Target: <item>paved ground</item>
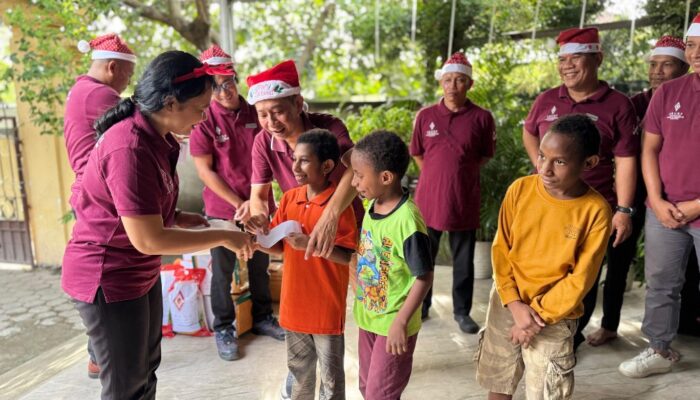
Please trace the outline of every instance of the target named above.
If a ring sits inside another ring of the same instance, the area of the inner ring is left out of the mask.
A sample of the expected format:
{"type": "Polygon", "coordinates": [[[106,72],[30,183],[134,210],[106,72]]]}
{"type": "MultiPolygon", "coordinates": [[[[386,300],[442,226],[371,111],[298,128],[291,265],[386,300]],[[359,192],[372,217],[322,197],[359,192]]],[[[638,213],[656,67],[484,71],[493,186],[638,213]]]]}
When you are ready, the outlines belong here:
{"type": "Polygon", "coordinates": [[[59,272],[55,270],[39,269],[31,271],[0,271],[0,350],[0,375],[79,334],[84,329],[79,316],[70,300],[61,290],[59,272]]]}
{"type": "MultiPolygon", "coordinates": [[[[241,339],[244,357],[237,362],[225,362],[218,359],[213,338],[197,338],[182,336],[163,341],[163,360],[158,372],[158,399],[277,399],[281,382],[285,376],[285,345],[270,338],[246,334],[241,339]]],[[[635,355],[647,345],[640,332],[644,290],[636,286],[626,294],[619,339],[606,346],[594,348],[584,344],[577,355],[575,400],[601,400],[624,399],[647,400],[698,399],[700,391],[700,339],[681,335],[674,345],[684,357],[672,373],[638,380],[623,377],[616,371],[619,362],[635,355]]],[[[472,358],[476,345],[476,336],[461,333],[452,319],[450,288],[451,270],[447,267],[437,267],[434,306],[420,334],[416,351],[412,378],[404,394],[403,399],[484,399],[486,394],[475,382],[472,358]]],[[[72,337],[20,366],[0,375],[0,399],[99,399],[100,384],[86,376],[85,336],[75,328],[75,318],[66,313],[63,322],[59,318],[63,311],[57,310],[38,320],[55,319],[56,324],[45,328],[40,324],[10,321],[22,330],[10,336],[24,336],[20,343],[29,339],[34,343],[45,343],[45,332],[62,323],[64,327],[62,334],[72,337]]],[[[345,361],[347,396],[348,400],[361,399],[357,387],[357,329],[349,314],[346,330],[346,354],[345,361]]],[[[44,285],[43,281],[58,280],[57,274],[40,272],[23,273],[30,277],[18,285],[8,284],[5,278],[13,275],[0,272],[2,280],[0,294],[4,311],[9,286],[16,286],[18,292],[35,294],[34,284],[44,285]]],[[[490,280],[481,280],[476,283],[475,305],[472,315],[480,324],[484,320],[490,280]]],[[[62,298],[55,282],[42,289],[58,293],[53,299],[62,298]]],[[[588,330],[596,329],[601,315],[597,311],[588,330]]],[[[0,338],[3,354],[7,348],[8,337],[0,338]]],[[[514,398],[524,399],[522,387],[514,398]]],[[[42,346],[33,345],[26,348],[35,351],[42,346]]],[[[25,296],[16,294],[10,298],[25,296]]]]}

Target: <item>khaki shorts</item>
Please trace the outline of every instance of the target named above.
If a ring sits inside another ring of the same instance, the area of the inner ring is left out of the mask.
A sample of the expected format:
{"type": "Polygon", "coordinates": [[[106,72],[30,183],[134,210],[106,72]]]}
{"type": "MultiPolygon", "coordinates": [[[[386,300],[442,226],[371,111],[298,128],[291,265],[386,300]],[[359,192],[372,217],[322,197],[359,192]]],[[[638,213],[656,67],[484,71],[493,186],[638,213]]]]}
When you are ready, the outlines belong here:
{"type": "Polygon", "coordinates": [[[492,392],[513,395],[524,372],[525,376],[526,396],[528,400],[545,399],[570,399],[573,393],[574,383],[573,369],[576,363],[573,348],[573,338],[577,324],[577,320],[563,320],[555,324],[546,326],[534,338],[527,349],[512,344],[510,340],[510,330],[514,323],[511,313],[501,302],[494,285],[491,291],[485,327],[479,332],[479,346],[474,358],[477,363],[476,376],[478,383],[484,388],[492,392]]]}

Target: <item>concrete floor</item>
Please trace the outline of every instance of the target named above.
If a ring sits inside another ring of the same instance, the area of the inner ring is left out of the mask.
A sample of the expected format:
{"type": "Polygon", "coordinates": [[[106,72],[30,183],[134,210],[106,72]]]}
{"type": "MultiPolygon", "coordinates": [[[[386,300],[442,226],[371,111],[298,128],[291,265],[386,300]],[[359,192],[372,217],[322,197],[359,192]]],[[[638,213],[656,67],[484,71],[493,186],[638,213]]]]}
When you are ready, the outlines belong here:
{"type": "MultiPolygon", "coordinates": [[[[223,362],[217,356],[213,338],[197,338],[181,336],[163,341],[163,360],[158,372],[158,399],[278,399],[280,386],[286,374],[284,344],[269,338],[246,334],[241,339],[244,358],[234,362],[223,362]]],[[[639,330],[643,311],[643,289],[636,287],[626,295],[619,338],[606,346],[594,348],[584,344],[579,351],[574,399],[589,400],[626,399],[700,399],[700,338],[680,336],[674,346],[684,357],[675,367],[674,373],[637,380],[625,378],[616,371],[621,361],[637,354],[646,344],[639,330]]],[[[434,307],[420,334],[416,351],[412,378],[404,394],[403,399],[470,399],[485,398],[486,394],[475,382],[472,358],[476,347],[476,335],[461,334],[453,320],[450,294],[451,272],[450,267],[437,267],[436,272],[434,307]]],[[[0,399],[94,399],[99,397],[100,385],[98,381],[88,379],[86,372],[85,337],[81,335],[0,377],[0,399]]],[[[357,330],[350,313],[347,318],[345,367],[348,399],[360,399],[357,383],[358,364],[356,350],[357,330]]],[[[477,322],[484,322],[490,280],[481,280],[476,283],[475,305],[472,315],[477,322]]],[[[597,311],[588,330],[596,329],[601,314],[597,311]]],[[[521,386],[515,398],[524,398],[521,386]]]]}

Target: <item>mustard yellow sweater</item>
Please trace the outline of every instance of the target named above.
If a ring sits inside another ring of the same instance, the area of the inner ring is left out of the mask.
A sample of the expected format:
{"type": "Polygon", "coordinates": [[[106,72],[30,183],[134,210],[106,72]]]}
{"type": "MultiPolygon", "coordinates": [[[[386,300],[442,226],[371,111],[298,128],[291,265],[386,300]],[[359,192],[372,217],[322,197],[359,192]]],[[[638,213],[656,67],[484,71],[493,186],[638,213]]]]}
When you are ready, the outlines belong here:
{"type": "Polygon", "coordinates": [[[538,174],[517,179],[509,188],[501,205],[497,234],[492,246],[492,260],[497,290],[503,305],[519,300],[531,306],[549,325],[564,319],[575,319],[583,314],[582,300],[595,282],[606,250],[611,228],[611,209],[605,199],[592,188],[583,196],[569,200],[556,199],[547,193],[538,174]]]}

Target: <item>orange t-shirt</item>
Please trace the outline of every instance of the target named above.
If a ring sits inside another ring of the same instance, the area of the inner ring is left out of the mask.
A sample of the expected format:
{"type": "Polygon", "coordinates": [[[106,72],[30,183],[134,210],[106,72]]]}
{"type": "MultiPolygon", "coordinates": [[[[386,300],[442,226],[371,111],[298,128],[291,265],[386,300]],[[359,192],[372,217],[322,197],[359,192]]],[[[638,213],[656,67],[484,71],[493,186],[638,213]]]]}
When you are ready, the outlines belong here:
{"type": "MultiPolygon", "coordinates": [[[[305,251],[296,251],[284,241],[284,257],[279,320],[281,326],[288,330],[301,333],[339,335],[344,332],[349,266],[335,263],[321,257],[312,257],[308,260],[304,260],[305,251]]],[[[307,196],[307,185],[286,191],[281,200],[280,205],[272,220],[271,228],[287,220],[295,220],[299,222],[303,233],[309,236],[322,212],[335,190],[335,186],[331,185],[320,194],[309,200],[307,196]]],[[[354,251],[357,245],[358,233],[353,209],[350,205],[340,216],[335,243],[338,246],[354,251]]]]}

